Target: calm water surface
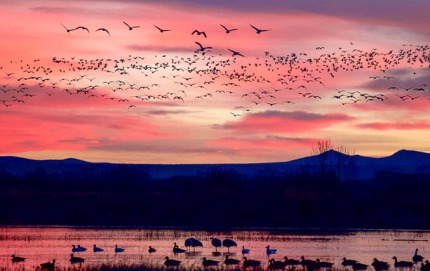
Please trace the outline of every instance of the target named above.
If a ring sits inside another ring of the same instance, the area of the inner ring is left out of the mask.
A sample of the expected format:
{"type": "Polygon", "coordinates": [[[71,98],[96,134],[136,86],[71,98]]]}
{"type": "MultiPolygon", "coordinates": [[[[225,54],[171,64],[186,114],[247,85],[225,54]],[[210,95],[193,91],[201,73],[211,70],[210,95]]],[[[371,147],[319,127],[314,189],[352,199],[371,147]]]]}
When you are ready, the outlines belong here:
{"type": "Polygon", "coordinates": [[[269,257],[282,260],[285,255],[291,258],[299,259],[302,255],[311,259],[318,259],[334,262],[336,266],[340,266],[341,259],[345,257],[355,259],[363,263],[370,264],[375,257],[388,262],[393,265],[392,257],[396,256],[401,260],[406,260],[410,261],[416,248],[426,258],[430,259],[430,249],[428,241],[430,237],[430,232],[402,231],[354,231],[338,233],[305,233],[273,231],[248,231],[214,232],[171,230],[114,229],[75,228],[56,228],[8,227],[0,229],[0,266],[9,270],[33,269],[41,263],[49,261],[55,258],[58,267],[66,268],[71,266],[69,261],[73,244],[87,247],[87,251],[74,254],[86,259],[85,265],[116,264],[136,264],[147,263],[155,266],[162,265],[166,256],[182,261],[182,265],[186,267],[200,267],[202,257],[223,261],[227,248],[218,249],[222,255],[214,255],[215,248],[211,244],[211,237],[222,239],[229,238],[235,240],[239,246],[230,248],[232,258],[242,259],[241,250],[243,246],[252,250],[246,257],[262,261],[263,265],[267,266],[268,257],[265,248],[268,244],[272,248],[277,249],[277,253],[269,257]],[[197,238],[203,243],[203,247],[196,248],[194,253],[189,253],[174,255],[172,249],[174,241],[184,249],[184,240],[191,237],[197,238]],[[26,262],[19,264],[12,264],[11,259],[12,253],[27,258],[26,262]],[[114,254],[115,244],[126,249],[124,253],[114,254]],[[95,253],[91,250],[94,244],[105,249],[105,251],[95,253]],[[149,255],[148,250],[149,245],[155,247],[158,251],[149,255]]]}

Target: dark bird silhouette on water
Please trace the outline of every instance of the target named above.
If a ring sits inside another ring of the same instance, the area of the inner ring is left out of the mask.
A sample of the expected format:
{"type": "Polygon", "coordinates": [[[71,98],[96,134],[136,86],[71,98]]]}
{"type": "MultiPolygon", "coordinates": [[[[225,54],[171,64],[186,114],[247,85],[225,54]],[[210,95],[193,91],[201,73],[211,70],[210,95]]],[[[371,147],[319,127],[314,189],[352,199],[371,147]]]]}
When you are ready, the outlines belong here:
{"type": "Polygon", "coordinates": [[[276,261],[276,260],[272,258],[272,259],[269,260],[269,264],[268,269],[271,270],[283,270],[285,267],[286,266],[284,262],[280,261],[276,261]]]}
{"type": "Polygon", "coordinates": [[[424,257],[418,254],[418,248],[416,248],[414,255],[412,258],[413,262],[417,263],[418,262],[422,262],[424,259],[424,257]]]}
{"type": "Polygon", "coordinates": [[[413,262],[405,261],[398,261],[397,257],[395,256],[391,259],[394,259],[394,265],[397,269],[398,267],[403,268],[408,268],[412,267],[414,263],[413,262]]]}
{"type": "Polygon", "coordinates": [[[251,27],[255,30],[257,34],[261,34],[263,32],[269,31],[271,30],[260,29],[250,24],[251,27]]]}
{"type": "Polygon", "coordinates": [[[203,259],[203,262],[202,263],[204,267],[215,266],[217,266],[219,262],[219,261],[212,260],[208,259],[205,258],[207,257],[203,257],[202,261],[203,259]]]}
{"type": "Polygon", "coordinates": [[[388,270],[390,266],[387,262],[383,261],[380,261],[376,258],[374,258],[372,264],[371,264],[374,268],[377,271],[388,270]]]}
{"type": "Polygon", "coordinates": [[[232,31],[234,31],[239,30],[235,28],[231,29],[229,29],[223,25],[221,23],[220,26],[224,28],[226,32],[226,34],[228,34],[232,31]]]}
{"type": "Polygon", "coordinates": [[[237,55],[240,56],[244,57],[245,56],[240,53],[240,52],[232,50],[233,49],[226,48],[233,53],[232,54],[233,57],[237,55]]]}
{"type": "Polygon", "coordinates": [[[101,252],[105,250],[101,248],[96,246],[96,244],[94,244],[93,247],[93,251],[96,252],[101,252]]]}
{"type": "Polygon", "coordinates": [[[250,249],[248,249],[243,246],[242,247],[242,253],[243,255],[248,254],[250,253],[250,249]]]}
{"type": "Polygon", "coordinates": [[[53,259],[51,264],[51,262],[48,262],[40,264],[40,267],[43,269],[50,270],[54,270],[55,265],[55,261],[57,260],[53,259]]]}
{"type": "Polygon", "coordinates": [[[341,261],[342,266],[351,266],[356,263],[357,263],[357,261],[352,259],[348,259],[345,257],[343,257],[342,262],[341,261]]]}
{"type": "Polygon", "coordinates": [[[247,268],[248,267],[257,267],[261,265],[261,262],[260,261],[249,259],[248,261],[247,257],[243,257],[243,267],[247,268]]]}
{"type": "Polygon", "coordinates": [[[368,265],[366,264],[360,263],[358,262],[352,265],[352,269],[355,271],[367,270],[368,269],[368,265]]]}
{"type": "Polygon", "coordinates": [[[189,238],[185,240],[185,244],[183,245],[188,248],[193,247],[195,251],[196,246],[197,247],[203,247],[203,244],[198,240],[194,238],[189,238]]]}
{"type": "Polygon", "coordinates": [[[12,254],[12,262],[24,262],[26,258],[21,257],[17,256],[14,254],[12,254]]]}
{"type": "Polygon", "coordinates": [[[138,28],[141,26],[131,26],[127,23],[124,21],[122,22],[127,26],[130,31],[134,29],[134,28],[138,28]]]}
{"type": "Polygon", "coordinates": [[[115,245],[115,251],[114,249],[115,253],[125,252],[124,251],[126,250],[123,248],[117,246],[119,245],[115,245]]]}
{"type": "Polygon", "coordinates": [[[284,258],[284,262],[285,266],[294,266],[299,265],[302,263],[298,260],[294,259],[289,259],[286,255],[284,258]]]}
{"type": "Polygon", "coordinates": [[[180,265],[181,261],[170,259],[168,259],[170,258],[166,256],[165,259],[164,265],[168,267],[178,266],[180,265]]]}
{"type": "Polygon", "coordinates": [[[85,259],[80,257],[76,257],[72,254],[69,256],[71,256],[70,261],[72,264],[77,263],[84,263],[85,259]]]}
{"type": "Polygon", "coordinates": [[[148,252],[151,253],[157,252],[156,251],[156,249],[151,246],[149,246],[148,252]]]}
{"type": "Polygon", "coordinates": [[[229,258],[228,254],[227,256],[225,256],[224,264],[227,265],[236,265],[240,263],[240,261],[236,259],[230,258],[229,258]]]}
{"type": "Polygon", "coordinates": [[[174,242],[173,253],[175,254],[179,253],[183,253],[187,251],[186,250],[181,248],[179,248],[179,246],[175,243],[174,242]]]}
{"type": "Polygon", "coordinates": [[[161,33],[169,31],[172,31],[168,29],[163,29],[155,25],[153,26],[156,27],[161,33]]]}
{"type": "Polygon", "coordinates": [[[224,239],[222,243],[223,246],[228,248],[228,254],[229,252],[229,248],[232,247],[237,247],[237,243],[234,241],[230,239],[224,239]]]}
{"type": "Polygon", "coordinates": [[[205,32],[203,31],[194,30],[192,33],[192,35],[196,34],[199,35],[203,35],[206,39],[207,37],[207,36],[205,32]]]}
{"type": "Polygon", "coordinates": [[[83,247],[82,248],[79,244],[77,247],[74,245],[72,245],[72,252],[83,252],[87,250],[87,248],[83,247]]]}
{"type": "Polygon", "coordinates": [[[220,239],[216,238],[211,238],[211,244],[216,248],[216,252],[217,252],[217,248],[221,247],[222,245],[222,243],[220,239]]]}
{"type": "Polygon", "coordinates": [[[269,244],[267,247],[266,245],[266,253],[268,256],[272,254],[276,254],[277,250],[278,249],[271,249],[269,244]]]}

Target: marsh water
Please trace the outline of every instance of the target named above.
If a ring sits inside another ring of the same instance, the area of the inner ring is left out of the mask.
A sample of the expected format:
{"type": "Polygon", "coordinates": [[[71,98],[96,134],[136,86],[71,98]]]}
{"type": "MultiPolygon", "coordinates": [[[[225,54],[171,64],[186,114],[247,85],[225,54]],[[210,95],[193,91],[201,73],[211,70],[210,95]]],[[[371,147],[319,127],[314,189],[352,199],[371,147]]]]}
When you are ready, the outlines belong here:
{"type": "Polygon", "coordinates": [[[145,263],[155,266],[162,266],[166,256],[175,259],[180,260],[183,267],[200,267],[203,257],[223,262],[228,249],[223,247],[218,249],[218,253],[214,253],[216,249],[211,244],[211,237],[222,239],[228,238],[235,240],[239,246],[230,248],[231,258],[242,259],[242,246],[249,248],[251,252],[246,257],[262,261],[263,268],[271,257],[281,261],[285,255],[289,258],[299,259],[302,255],[310,259],[319,259],[332,262],[339,267],[343,257],[352,258],[369,265],[375,257],[381,260],[387,261],[393,266],[392,256],[397,256],[399,260],[411,261],[416,248],[426,258],[430,258],[430,249],[428,241],[430,237],[430,231],[385,231],[373,230],[331,231],[327,232],[315,231],[268,231],[254,230],[223,232],[172,230],[82,228],[55,227],[5,227],[0,229],[0,265],[3,270],[33,270],[41,263],[56,259],[56,266],[66,268],[72,266],[69,261],[72,250],[72,245],[80,245],[89,249],[84,252],[75,253],[75,255],[86,259],[84,265],[119,264],[138,264],[145,263]],[[198,239],[203,243],[203,247],[191,248],[189,252],[175,255],[172,250],[175,241],[183,249],[185,239],[192,237],[198,239]],[[12,263],[11,254],[27,258],[24,263],[12,263]],[[266,256],[266,245],[277,250],[276,254],[266,256]],[[124,253],[114,253],[115,244],[125,249],[124,253]],[[92,248],[95,243],[105,251],[95,253],[92,248]],[[156,248],[157,252],[150,254],[148,251],[149,246],[156,248]]]}

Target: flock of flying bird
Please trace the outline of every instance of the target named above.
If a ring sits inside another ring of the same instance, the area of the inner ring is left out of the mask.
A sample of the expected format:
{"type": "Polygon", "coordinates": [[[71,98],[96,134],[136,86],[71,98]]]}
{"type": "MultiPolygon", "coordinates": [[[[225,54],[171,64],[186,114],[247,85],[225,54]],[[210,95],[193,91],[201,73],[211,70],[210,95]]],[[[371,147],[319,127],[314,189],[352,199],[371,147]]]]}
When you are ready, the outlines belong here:
{"type": "MultiPolygon", "coordinates": [[[[30,99],[47,98],[60,95],[85,97],[86,100],[96,100],[124,106],[129,110],[134,110],[149,103],[159,103],[160,105],[206,102],[213,99],[223,99],[227,96],[238,103],[229,112],[236,118],[258,107],[278,107],[293,106],[301,102],[311,102],[324,100],[344,105],[374,102],[410,102],[418,100],[429,100],[430,85],[420,71],[428,71],[430,60],[430,45],[403,45],[398,51],[381,52],[375,48],[367,51],[354,48],[354,43],[350,42],[346,48],[340,48],[334,52],[324,52],[325,48],[320,46],[314,50],[320,53],[293,53],[283,56],[277,56],[267,52],[256,58],[246,57],[241,52],[227,48],[231,56],[220,53],[216,54],[212,46],[203,46],[201,42],[195,41],[198,47],[186,57],[177,55],[128,56],[124,58],[106,58],[88,59],[72,57],[53,57],[50,61],[38,59],[29,61],[13,60],[7,65],[0,66],[0,73],[4,73],[0,87],[0,109],[30,103],[30,99]],[[332,89],[328,87],[330,80],[347,72],[379,73],[368,77],[368,86],[343,89],[332,89]],[[411,74],[388,76],[391,70],[401,69],[406,66],[412,69],[411,74]],[[409,86],[405,77],[415,76],[409,86]]],[[[76,31],[90,31],[86,26],[79,26],[70,28],[61,23],[68,33],[76,31]]],[[[207,38],[207,32],[195,29],[190,34],[207,38]]],[[[272,30],[263,29],[250,25],[257,35],[272,30]]],[[[221,25],[226,34],[239,30],[221,25]]],[[[140,27],[123,22],[130,31],[140,27]]],[[[107,28],[98,28],[95,32],[102,31],[111,34],[107,28]]],[[[172,31],[155,26],[161,33],[172,31]]]]}
{"type": "MultiPolygon", "coordinates": [[[[212,252],[212,256],[218,257],[222,255],[217,249],[221,247],[226,247],[229,251],[224,254],[225,258],[222,262],[218,260],[209,259],[205,257],[202,258],[202,265],[204,268],[215,267],[222,265],[239,267],[240,264],[245,269],[249,268],[258,269],[263,267],[261,261],[257,260],[249,259],[246,256],[251,250],[242,246],[241,252],[243,256],[242,261],[229,257],[237,253],[230,253],[230,247],[237,247],[237,243],[231,239],[225,239],[222,241],[217,238],[211,238],[211,243],[215,248],[215,252],[212,252]]],[[[320,261],[319,259],[311,260],[302,256],[300,260],[283,257],[283,260],[276,260],[272,258],[268,261],[267,269],[272,270],[296,270],[296,268],[301,266],[303,270],[309,271],[318,270],[331,270],[334,266],[334,262],[320,261]]],[[[412,261],[398,261],[396,256],[393,257],[394,263],[394,268],[407,269],[415,267],[419,267],[421,271],[430,271],[430,263],[426,260],[424,263],[424,257],[418,254],[418,248],[412,256],[412,261]]],[[[203,247],[202,242],[194,238],[189,238],[184,241],[186,249],[180,248],[175,242],[172,251],[175,256],[184,253],[191,255],[201,255],[195,251],[195,247],[203,247]],[[190,250],[194,247],[194,251],[190,250]]],[[[368,270],[371,266],[359,262],[359,261],[343,257],[340,265],[346,268],[350,268],[354,271],[368,270]]],[[[82,265],[86,259],[74,255],[74,253],[86,252],[88,248],[72,245],[72,252],[70,255],[70,263],[82,265]]],[[[371,267],[376,271],[390,270],[390,263],[374,258],[371,267]]],[[[181,261],[169,258],[167,255],[164,259],[164,264],[167,268],[181,266],[181,261]]],[[[52,261],[40,264],[40,268],[47,270],[55,270],[56,266],[55,264],[56,260],[54,258],[52,261]]],[[[267,257],[274,257],[277,253],[277,249],[270,248],[269,244],[266,248],[266,253],[267,257]]],[[[20,257],[12,254],[12,263],[24,262],[26,258],[20,257]]],[[[94,253],[102,252],[105,250],[94,243],[93,248],[94,253]]],[[[115,245],[114,253],[122,253],[126,250],[115,245]]],[[[148,253],[151,254],[157,251],[154,247],[149,246],[148,253]]]]}

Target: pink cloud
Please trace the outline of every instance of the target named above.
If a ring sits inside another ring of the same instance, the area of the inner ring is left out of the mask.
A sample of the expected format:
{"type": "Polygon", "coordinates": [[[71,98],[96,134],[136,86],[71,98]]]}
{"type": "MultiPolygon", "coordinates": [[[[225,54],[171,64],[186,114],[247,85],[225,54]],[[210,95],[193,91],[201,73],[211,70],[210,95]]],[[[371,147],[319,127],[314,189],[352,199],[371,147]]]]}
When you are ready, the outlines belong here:
{"type": "Polygon", "coordinates": [[[353,118],[345,114],[335,113],[324,114],[312,113],[301,111],[292,111],[288,112],[278,111],[266,111],[261,113],[256,113],[247,115],[238,121],[236,122],[228,122],[223,127],[227,129],[231,129],[255,132],[272,133],[299,133],[313,131],[321,129],[325,127],[352,120],[353,118]]]}
{"type": "Polygon", "coordinates": [[[376,130],[426,130],[430,129],[430,123],[427,121],[419,121],[415,122],[401,122],[395,123],[383,122],[379,122],[367,123],[356,125],[356,127],[360,128],[376,130]]]}

